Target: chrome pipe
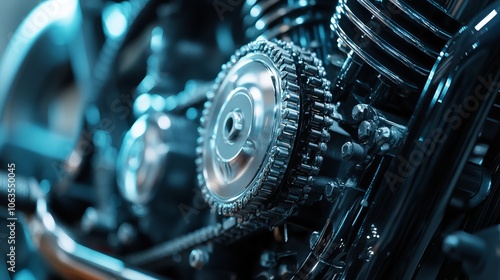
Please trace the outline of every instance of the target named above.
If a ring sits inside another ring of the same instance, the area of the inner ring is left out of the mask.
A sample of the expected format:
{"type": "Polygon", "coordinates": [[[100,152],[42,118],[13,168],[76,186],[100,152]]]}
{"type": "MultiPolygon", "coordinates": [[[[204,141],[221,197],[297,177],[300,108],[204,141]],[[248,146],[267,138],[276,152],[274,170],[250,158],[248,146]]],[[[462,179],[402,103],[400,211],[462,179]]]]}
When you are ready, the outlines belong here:
{"type": "Polygon", "coordinates": [[[128,279],[132,280],[139,279],[147,280],[160,279],[166,279],[161,277],[132,268],[120,260],[82,245],[75,241],[65,229],[61,227],[54,217],[48,210],[46,200],[42,198],[37,201],[36,213],[27,216],[29,233],[39,251],[59,274],[66,279],[89,279],[93,280],[116,279],[128,279]]]}

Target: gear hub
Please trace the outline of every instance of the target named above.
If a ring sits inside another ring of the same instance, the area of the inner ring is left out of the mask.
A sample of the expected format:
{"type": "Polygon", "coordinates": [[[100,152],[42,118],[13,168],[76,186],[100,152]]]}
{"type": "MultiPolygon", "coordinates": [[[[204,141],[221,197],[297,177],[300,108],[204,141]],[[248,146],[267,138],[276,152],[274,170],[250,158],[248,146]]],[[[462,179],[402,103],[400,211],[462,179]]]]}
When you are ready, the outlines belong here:
{"type": "Polygon", "coordinates": [[[245,214],[256,214],[269,220],[274,220],[286,217],[296,205],[307,199],[313,176],[317,174],[322,161],[322,154],[329,138],[328,128],[333,122],[329,116],[333,111],[331,95],[328,91],[330,83],[324,78],[325,74],[321,62],[311,53],[292,44],[279,41],[258,41],[249,44],[241,48],[222,69],[212,91],[208,93],[208,98],[201,122],[198,156],[198,180],[206,201],[220,214],[244,217],[245,214]]]}

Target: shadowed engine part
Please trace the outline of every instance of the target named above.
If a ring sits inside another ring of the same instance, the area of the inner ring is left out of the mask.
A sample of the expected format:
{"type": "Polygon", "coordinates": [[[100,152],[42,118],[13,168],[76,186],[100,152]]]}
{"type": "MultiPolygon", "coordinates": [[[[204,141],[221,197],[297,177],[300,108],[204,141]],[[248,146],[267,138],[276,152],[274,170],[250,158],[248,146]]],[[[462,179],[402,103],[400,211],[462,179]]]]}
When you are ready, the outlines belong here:
{"type": "Polygon", "coordinates": [[[159,113],[150,113],[142,116],[136,121],[124,138],[117,162],[117,182],[122,196],[130,202],[135,204],[144,205],[148,203],[159,193],[165,193],[160,189],[165,185],[169,186],[174,193],[178,189],[190,186],[195,175],[194,160],[197,134],[194,125],[187,120],[176,116],[159,113]]]}
{"type": "Polygon", "coordinates": [[[354,277],[376,279],[399,278],[410,278],[417,269],[421,258],[437,229],[445,212],[453,190],[481,131],[498,95],[498,85],[487,81],[484,77],[489,77],[496,82],[500,76],[498,69],[500,55],[497,45],[499,34],[495,32],[500,24],[500,18],[495,16],[500,7],[498,3],[484,10],[456,35],[443,50],[441,55],[433,69],[419,101],[414,117],[409,126],[409,133],[407,141],[398,158],[393,160],[381,186],[381,190],[374,198],[374,203],[364,220],[357,238],[349,253],[351,259],[344,274],[347,278],[354,277]],[[477,103],[476,110],[469,111],[468,118],[461,117],[458,112],[450,113],[446,110],[457,104],[463,104],[472,99],[477,103]],[[372,225],[376,225],[381,239],[374,241],[364,237],[372,225]],[[364,259],[357,258],[368,248],[376,248],[372,254],[364,259]],[[423,153],[419,146],[426,142],[430,143],[420,159],[416,159],[417,153],[423,153]],[[409,173],[400,172],[405,161],[410,162],[409,173]],[[397,268],[389,264],[395,262],[399,264],[397,268]],[[397,247],[391,246],[395,242],[402,245],[397,247]],[[433,151],[432,156],[428,155],[429,151],[433,151]]]}
{"type": "Polygon", "coordinates": [[[427,78],[440,52],[452,35],[459,31],[462,24],[433,2],[429,1],[402,1],[398,0],[388,1],[360,0],[362,1],[340,0],[336,12],[331,19],[332,29],[336,34],[340,48],[349,54],[348,59],[341,69],[335,85],[334,98],[344,98],[349,95],[361,102],[370,104],[408,118],[413,110],[427,78]]]}
{"type": "Polygon", "coordinates": [[[247,40],[272,39],[278,39],[292,42],[299,46],[309,49],[316,53],[327,68],[331,62],[328,58],[332,53],[333,49],[333,45],[330,38],[329,21],[334,10],[336,1],[320,0],[296,0],[292,1],[274,0],[247,0],[244,5],[242,11],[244,33],[247,40]]]}

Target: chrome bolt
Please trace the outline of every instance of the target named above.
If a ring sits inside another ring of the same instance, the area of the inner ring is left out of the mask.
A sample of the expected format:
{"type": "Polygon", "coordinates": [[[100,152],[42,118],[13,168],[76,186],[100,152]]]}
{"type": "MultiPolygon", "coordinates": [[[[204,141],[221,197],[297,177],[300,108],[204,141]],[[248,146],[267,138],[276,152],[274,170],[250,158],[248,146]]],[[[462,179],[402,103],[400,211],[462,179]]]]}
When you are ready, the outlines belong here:
{"type": "Polygon", "coordinates": [[[330,181],[325,185],[324,192],[325,197],[327,201],[332,202],[337,196],[339,189],[339,184],[335,181],[330,181]]]}
{"type": "Polygon", "coordinates": [[[243,115],[239,109],[235,109],[230,112],[226,116],[224,121],[223,134],[224,139],[229,143],[233,143],[239,135],[243,128],[244,122],[244,120],[243,115]]]}
{"type": "Polygon", "coordinates": [[[356,121],[360,121],[366,118],[368,114],[368,112],[369,106],[365,104],[359,104],[355,106],[354,107],[352,110],[352,118],[356,121]]]}
{"type": "Polygon", "coordinates": [[[276,254],[270,251],[266,251],[262,253],[260,261],[260,265],[263,267],[269,268],[274,266],[276,263],[276,254]]]}
{"type": "Polygon", "coordinates": [[[374,131],[373,126],[370,122],[365,120],[366,121],[361,122],[361,123],[358,128],[358,135],[359,139],[363,140],[369,137],[373,134],[374,131]]]}
{"type": "Polygon", "coordinates": [[[189,259],[189,263],[191,267],[200,270],[207,264],[209,260],[209,256],[207,252],[205,250],[199,249],[195,249],[190,252],[189,259]]]}
{"type": "Polygon", "coordinates": [[[375,136],[375,139],[378,145],[381,146],[389,141],[391,136],[391,130],[387,127],[382,127],[378,129],[375,136]]]}
{"type": "Polygon", "coordinates": [[[360,145],[356,143],[352,142],[347,142],[342,146],[341,151],[341,157],[345,160],[357,162],[360,162],[364,160],[367,154],[365,149],[360,145]]]}
{"type": "Polygon", "coordinates": [[[310,249],[313,250],[320,237],[320,233],[317,231],[315,231],[311,234],[309,242],[310,243],[309,246],[310,244],[310,249]]]}

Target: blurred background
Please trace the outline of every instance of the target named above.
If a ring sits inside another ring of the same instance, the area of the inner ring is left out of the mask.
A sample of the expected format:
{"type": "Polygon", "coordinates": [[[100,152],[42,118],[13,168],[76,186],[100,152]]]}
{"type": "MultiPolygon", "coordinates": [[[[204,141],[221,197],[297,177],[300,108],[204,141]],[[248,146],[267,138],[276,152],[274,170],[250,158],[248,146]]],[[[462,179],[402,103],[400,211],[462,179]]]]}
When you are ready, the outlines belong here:
{"type": "Polygon", "coordinates": [[[25,17],[29,12],[36,4],[40,2],[35,0],[25,0],[21,1],[11,0],[2,0],[2,6],[0,10],[0,54],[4,53],[5,48],[16,29],[25,17]]]}

